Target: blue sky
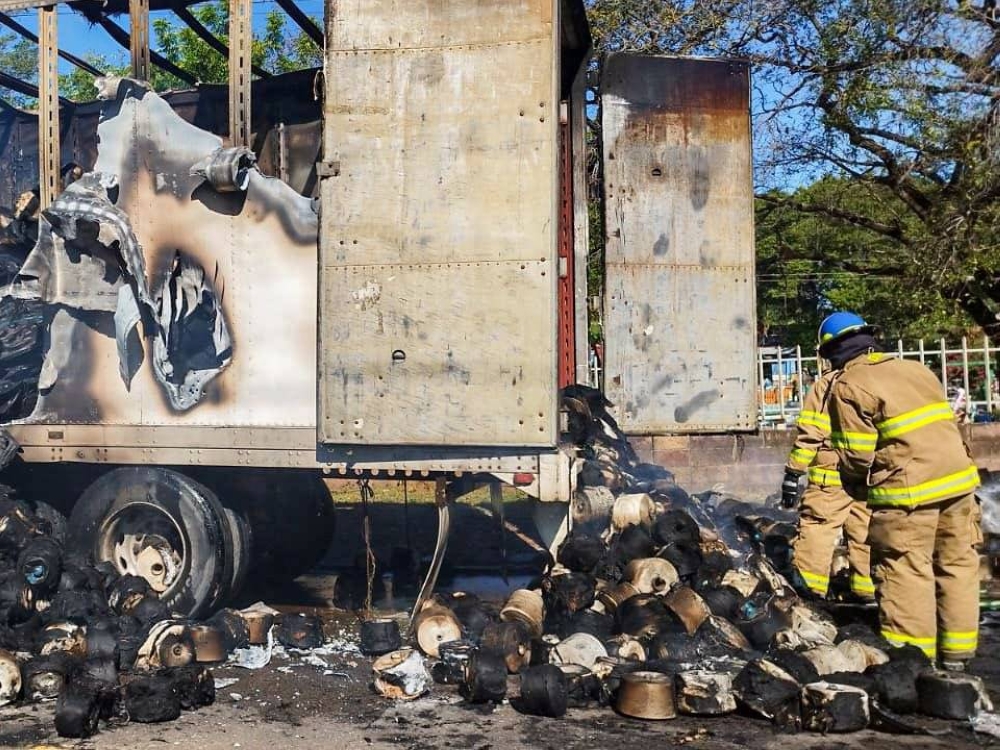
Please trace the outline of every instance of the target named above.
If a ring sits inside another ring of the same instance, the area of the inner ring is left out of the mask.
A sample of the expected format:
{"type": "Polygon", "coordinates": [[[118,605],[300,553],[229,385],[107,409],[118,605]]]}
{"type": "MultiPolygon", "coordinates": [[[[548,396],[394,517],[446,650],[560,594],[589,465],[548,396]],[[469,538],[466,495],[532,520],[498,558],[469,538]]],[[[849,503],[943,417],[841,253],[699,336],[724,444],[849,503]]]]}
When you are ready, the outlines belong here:
{"type": "MultiPolygon", "coordinates": [[[[122,63],[128,59],[128,52],[115,43],[100,26],[93,27],[78,13],[65,6],[59,6],[58,12],[59,30],[59,41],[61,49],[84,58],[91,54],[97,54],[122,63]]],[[[268,12],[279,7],[274,0],[253,0],[255,30],[260,29],[268,12]]],[[[31,31],[37,33],[37,10],[11,12],[9,15],[31,31]]],[[[323,16],[324,0],[296,0],[296,4],[307,14],[321,20],[323,16]]],[[[151,12],[151,20],[157,18],[168,18],[176,24],[181,23],[170,11],[151,12]]],[[[128,29],[128,15],[120,15],[116,20],[122,28],[128,29]]],[[[60,61],[60,72],[69,72],[73,66],[65,61],[60,61]]],[[[151,47],[156,48],[155,32],[151,31],[153,37],[151,47]]],[[[289,28],[297,29],[294,23],[289,19],[289,28]]],[[[0,32],[6,33],[8,29],[0,27],[0,32]]]]}

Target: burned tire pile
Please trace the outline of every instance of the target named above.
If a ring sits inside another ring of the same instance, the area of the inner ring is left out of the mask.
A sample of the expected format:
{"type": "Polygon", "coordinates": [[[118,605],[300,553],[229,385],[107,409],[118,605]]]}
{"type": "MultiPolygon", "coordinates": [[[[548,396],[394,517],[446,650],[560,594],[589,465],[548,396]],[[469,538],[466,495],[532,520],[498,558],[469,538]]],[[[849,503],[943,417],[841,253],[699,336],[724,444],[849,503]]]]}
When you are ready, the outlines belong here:
{"type": "MultiPolygon", "coordinates": [[[[979,678],[936,671],[922,651],[912,645],[895,649],[863,623],[838,627],[828,615],[800,597],[789,583],[790,542],[795,532],[794,516],[766,505],[751,505],[713,493],[689,497],[663,468],[640,463],[597,392],[577,387],[564,394],[572,431],[584,460],[571,532],[559,547],[557,559],[532,587],[514,592],[501,609],[493,608],[469,595],[436,596],[414,618],[415,647],[382,655],[374,664],[376,690],[396,699],[416,698],[429,687],[425,656],[430,658],[430,676],[438,683],[455,684],[470,704],[508,700],[517,711],[555,718],[578,706],[607,706],[628,717],[666,720],[679,714],[713,717],[738,711],[792,731],[849,732],[871,727],[896,732],[922,731],[906,715],[920,713],[947,719],[967,718],[992,706],[979,678]]],[[[381,623],[365,623],[361,648],[375,655],[395,646],[381,623]],[[365,630],[378,627],[378,638],[364,639],[365,630]]]]}
{"type": "Polygon", "coordinates": [[[258,609],[240,611],[223,609],[199,624],[174,615],[143,578],[118,574],[110,563],[96,564],[64,548],[65,520],[47,507],[32,508],[11,498],[10,491],[0,485],[0,705],[55,701],[54,728],[63,737],[89,737],[104,723],[171,721],[186,712],[215,702],[215,682],[207,665],[223,662],[235,650],[266,642],[270,633],[285,646],[312,648],[323,642],[320,620],[303,616],[275,617],[258,609]]]}

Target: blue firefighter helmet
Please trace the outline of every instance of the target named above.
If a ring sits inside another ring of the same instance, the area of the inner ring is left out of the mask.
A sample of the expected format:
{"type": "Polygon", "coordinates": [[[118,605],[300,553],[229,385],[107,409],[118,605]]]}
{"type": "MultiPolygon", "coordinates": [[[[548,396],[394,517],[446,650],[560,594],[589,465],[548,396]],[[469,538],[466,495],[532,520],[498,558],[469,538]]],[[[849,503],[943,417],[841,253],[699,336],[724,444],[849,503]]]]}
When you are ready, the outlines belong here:
{"type": "Polygon", "coordinates": [[[838,311],[828,316],[822,321],[818,333],[818,345],[822,347],[846,335],[857,332],[876,333],[877,327],[868,324],[862,317],[854,313],[845,311],[838,311]]]}

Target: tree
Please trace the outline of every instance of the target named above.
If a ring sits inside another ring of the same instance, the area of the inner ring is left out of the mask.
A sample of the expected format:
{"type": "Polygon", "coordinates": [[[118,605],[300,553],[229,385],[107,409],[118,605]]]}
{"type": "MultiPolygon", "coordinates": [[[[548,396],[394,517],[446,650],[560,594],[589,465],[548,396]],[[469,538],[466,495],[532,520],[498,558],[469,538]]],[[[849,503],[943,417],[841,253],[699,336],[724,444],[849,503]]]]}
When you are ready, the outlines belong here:
{"type": "MultiPolygon", "coordinates": [[[[10,33],[0,33],[0,71],[16,78],[28,81],[36,80],[37,58],[37,51],[33,44],[17,35],[10,33]]],[[[22,94],[11,91],[5,98],[12,105],[22,107],[30,105],[33,99],[22,94]]]]}
{"type": "MultiPolygon", "coordinates": [[[[773,340],[810,349],[815,345],[817,328],[822,318],[834,309],[851,309],[880,324],[887,339],[934,338],[964,332],[971,322],[960,306],[927,287],[901,289],[899,277],[884,273],[885,266],[894,262],[896,242],[858,227],[832,221],[822,214],[803,212],[781,200],[757,200],[757,264],[758,320],[764,335],[773,340]]],[[[825,177],[790,194],[779,194],[791,203],[820,204],[833,192],[842,195],[851,182],[844,178],[825,177]]],[[[871,204],[868,194],[859,193],[849,200],[849,209],[882,218],[893,213],[895,199],[886,191],[881,204],[871,204]]]]}
{"type": "Polygon", "coordinates": [[[988,333],[1000,334],[1000,238],[996,227],[1000,216],[1000,22],[991,11],[957,0],[671,0],[656,4],[632,0],[589,0],[597,34],[602,49],[731,55],[749,59],[754,65],[755,177],[760,202],[813,217],[835,233],[848,226],[881,250],[861,264],[850,253],[828,258],[824,247],[797,246],[803,262],[823,260],[830,272],[867,273],[896,279],[896,295],[936,296],[935,315],[956,305],[988,333]],[[830,176],[839,179],[805,195],[793,188],[830,176]]]}
{"type": "MultiPolygon", "coordinates": [[[[282,73],[319,66],[322,62],[322,52],[309,36],[302,32],[291,33],[286,16],[275,8],[267,13],[263,29],[255,35],[252,48],[252,64],[273,73],[282,73]]],[[[228,63],[226,58],[210,46],[186,25],[158,17],[152,23],[157,49],[163,56],[204,83],[225,83],[228,78],[228,63]]],[[[37,82],[37,46],[13,34],[0,34],[0,71],[32,83],[37,82]]],[[[192,15],[224,44],[228,44],[228,3],[224,0],[216,0],[191,8],[192,15]]],[[[60,76],[60,95],[73,101],[90,101],[95,97],[94,76],[78,68],[60,76]]],[[[84,58],[108,75],[129,75],[130,68],[123,55],[115,57],[90,54],[84,58]]],[[[190,87],[186,83],[152,65],[150,84],[157,91],[190,87]]],[[[32,97],[11,93],[5,95],[8,101],[17,107],[35,107],[32,97]]]]}
{"type": "MultiPolygon", "coordinates": [[[[322,63],[322,51],[303,31],[290,35],[286,16],[279,9],[268,11],[263,31],[254,37],[251,58],[254,65],[274,73],[281,73],[318,66],[322,63]]],[[[228,61],[188,27],[161,18],[154,21],[153,25],[160,53],[203,83],[225,83],[228,79],[228,61]]],[[[223,0],[217,0],[190,9],[198,21],[223,43],[228,45],[228,3],[223,0]]],[[[157,89],[184,87],[183,83],[167,73],[154,69],[153,82],[157,89]]]]}

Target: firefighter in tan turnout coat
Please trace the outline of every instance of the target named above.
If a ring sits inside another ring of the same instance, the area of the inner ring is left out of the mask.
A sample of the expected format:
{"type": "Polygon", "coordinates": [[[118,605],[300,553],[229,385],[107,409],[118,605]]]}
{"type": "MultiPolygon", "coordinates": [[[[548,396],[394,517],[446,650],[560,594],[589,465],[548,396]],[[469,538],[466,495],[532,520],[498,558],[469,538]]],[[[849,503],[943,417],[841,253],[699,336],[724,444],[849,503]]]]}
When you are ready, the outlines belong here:
{"type": "Polygon", "coordinates": [[[841,371],[830,391],[831,438],[846,489],[854,496],[865,496],[872,513],[869,536],[882,635],[893,645],[914,644],[947,668],[960,669],[974,656],[978,641],[979,594],[977,545],[981,544],[980,513],[973,493],[979,482],[978,472],[970,457],[939,381],[923,364],[893,358],[876,351],[872,328],[852,313],[836,313],[825,320],[820,330],[820,353],[841,371]]]}
{"type": "Polygon", "coordinates": [[[870,556],[867,541],[870,512],[864,503],[852,499],[843,488],[838,467],[838,457],[830,442],[831,422],[827,407],[830,386],[836,376],[836,372],[830,372],[817,379],[803,401],[797,424],[797,437],[785,468],[785,479],[783,483],[783,506],[791,508],[798,504],[798,478],[804,473],[809,481],[802,496],[798,534],[793,544],[793,565],[810,591],[819,596],[827,596],[833,554],[843,530],[848,540],[848,557],[851,571],[850,584],[852,592],[860,598],[871,599],[874,594],[874,585],[870,576],[870,556]]]}

